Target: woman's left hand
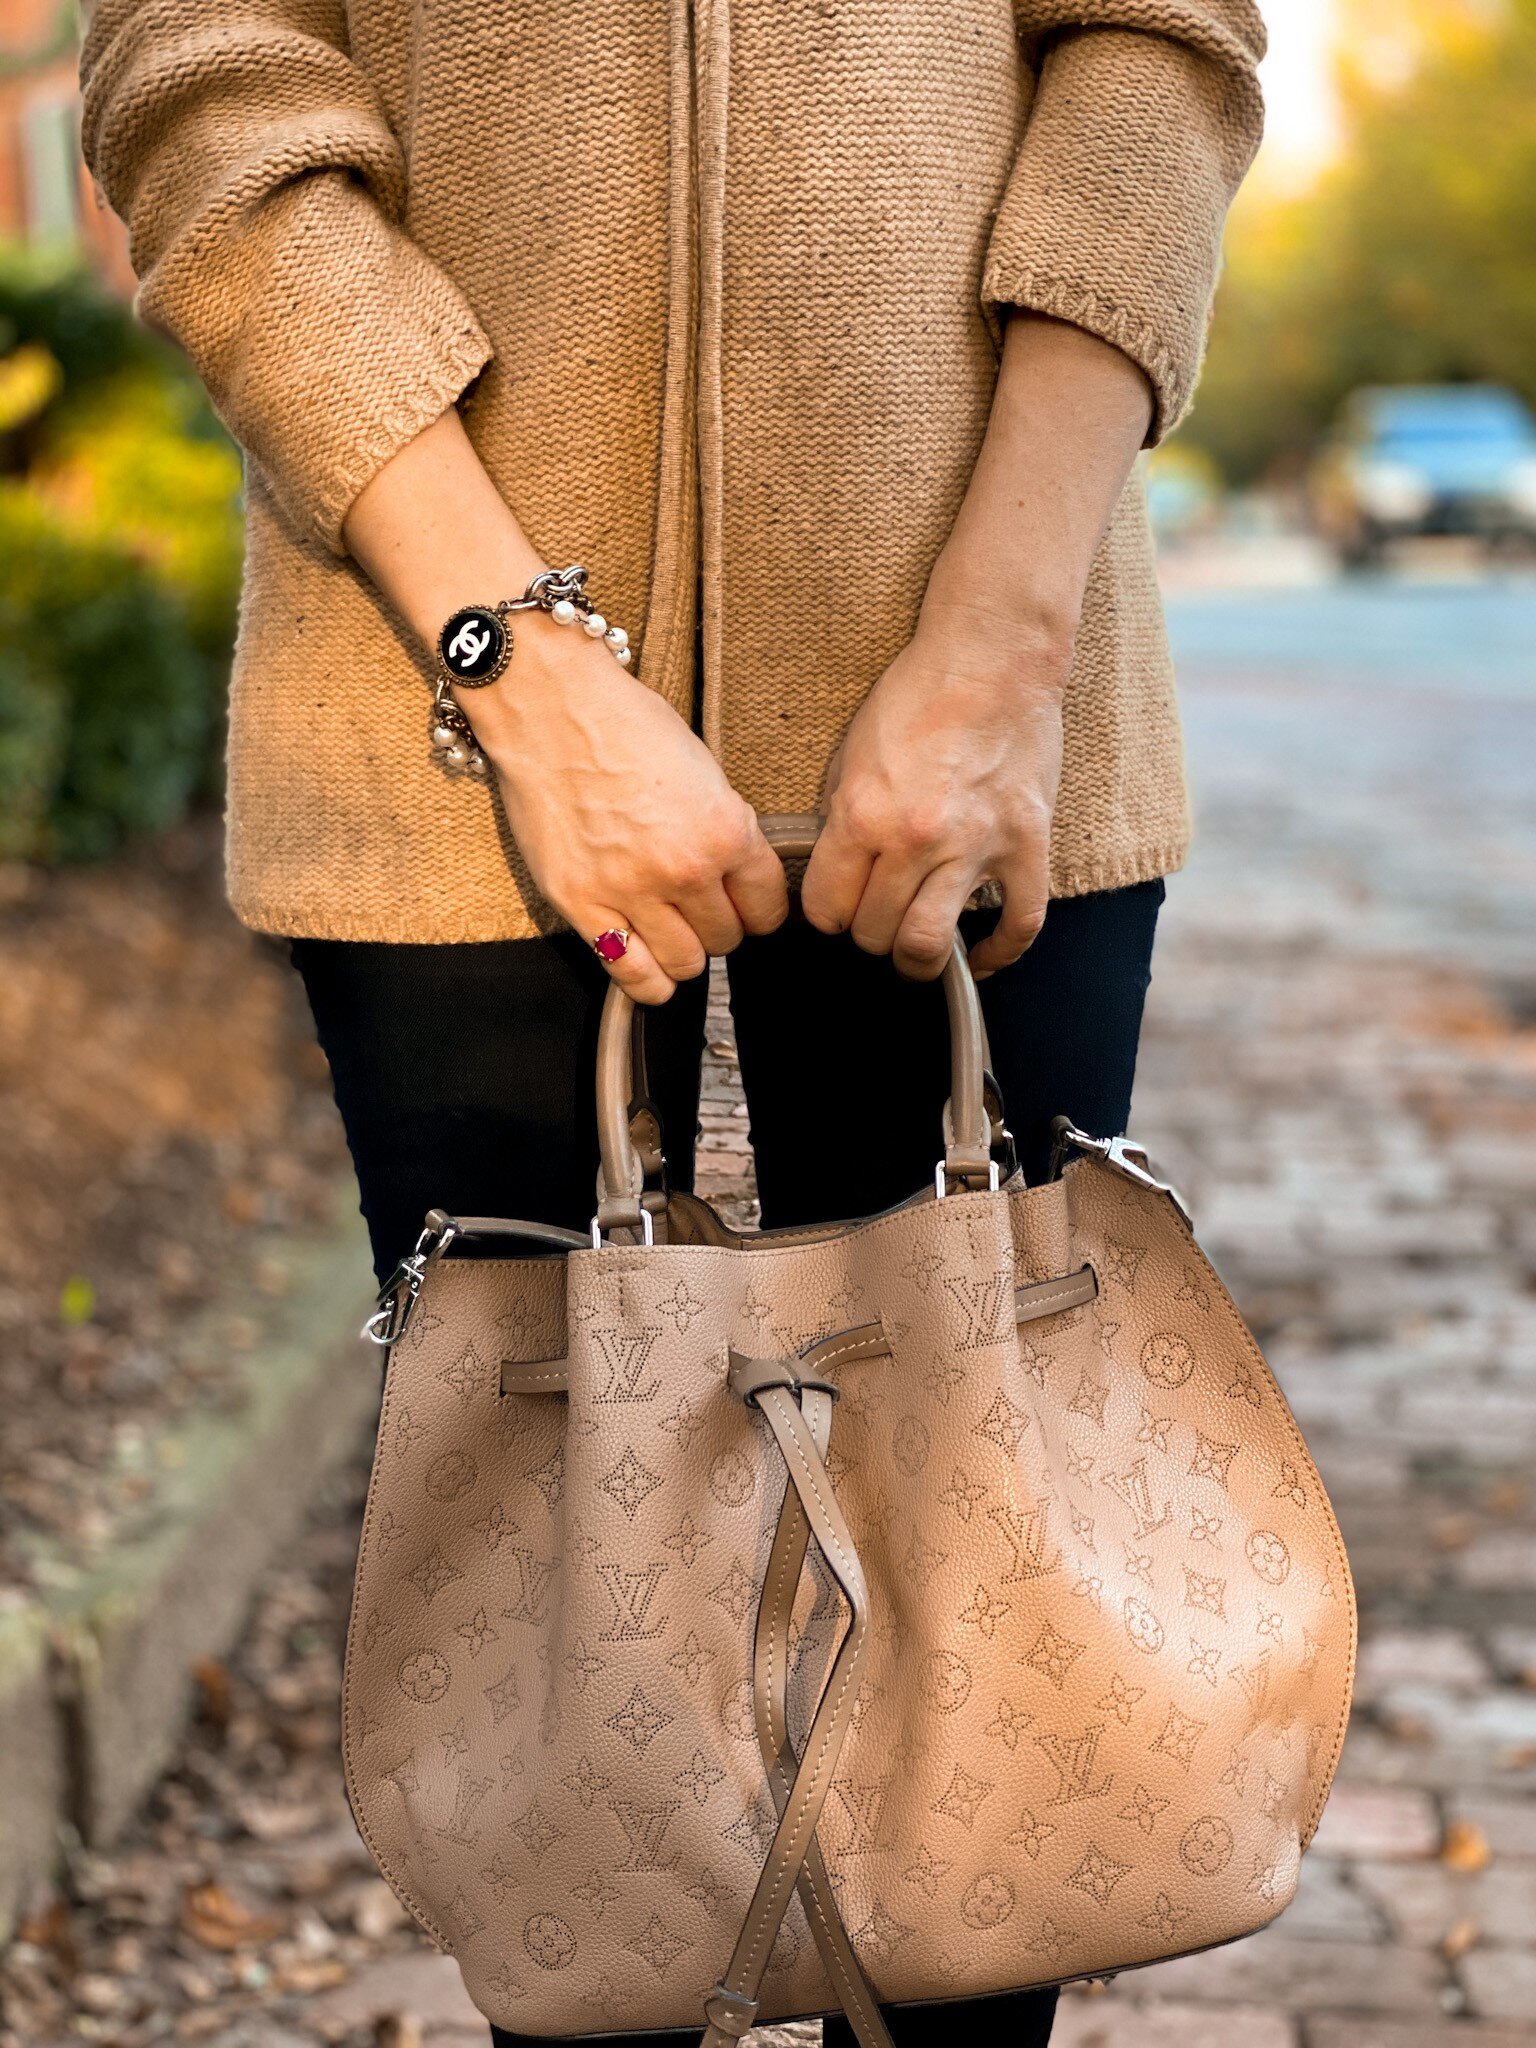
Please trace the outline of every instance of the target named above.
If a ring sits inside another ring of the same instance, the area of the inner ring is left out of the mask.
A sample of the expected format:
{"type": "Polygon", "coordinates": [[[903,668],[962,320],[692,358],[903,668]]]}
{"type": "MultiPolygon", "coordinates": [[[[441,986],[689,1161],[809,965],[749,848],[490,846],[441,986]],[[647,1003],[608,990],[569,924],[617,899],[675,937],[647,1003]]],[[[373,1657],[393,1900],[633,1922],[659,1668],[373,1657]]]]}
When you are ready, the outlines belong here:
{"type": "Polygon", "coordinates": [[[1062,698],[1070,661],[1070,635],[1040,627],[1026,630],[966,607],[926,603],[915,635],[880,678],[856,714],[829,769],[825,805],[827,821],[805,875],[801,901],[808,919],[823,932],[848,931],[864,951],[892,954],[900,972],[924,980],[943,972],[961,909],[980,881],[995,877],[1003,887],[1004,905],[998,925],[970,954],[978,978],[1014,961],[1028,948],[1043,923],[1048,898],[1049,838],[1062,758],[1062,698]]]}
{"type": "Polygon", "coordinates": [[[997,878],[1005,896],[1000,922],[969,956],[977,976],[996,971],[1025,952],[1043,923],[1049,891],[1049,838],[1062,761],[1062,704],[1090,566],[1151,420],[1151,386],[1142,370],[1116,347],[1075,326],[1026,313],[1009,318],[987,430],[952,532],[930,575],[913,637],[861,704],[829,769],[825,805],[829,819],[806,871],[802,902],[810,921],[825,932],[848,930],[867,951],[893,954],[898,968],[914,978],[934,978],[948,958],[959,913],[978,881],[997,878]]]}

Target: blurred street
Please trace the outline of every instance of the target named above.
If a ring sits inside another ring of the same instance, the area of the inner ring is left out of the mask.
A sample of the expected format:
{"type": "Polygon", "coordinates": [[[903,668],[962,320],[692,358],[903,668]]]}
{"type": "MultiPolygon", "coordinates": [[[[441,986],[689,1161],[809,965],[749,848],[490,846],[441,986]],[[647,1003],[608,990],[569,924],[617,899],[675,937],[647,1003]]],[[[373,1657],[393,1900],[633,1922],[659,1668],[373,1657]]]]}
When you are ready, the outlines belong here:
{"type": "Polygon", "coordinates": [[[1170,614],[1200,826],[1190,870],[1171,884],[1138,1088],[1137,1130],[1191,1194],[1201,1235],[1258,1328],[1338,1506],[1359,1584],[1364,1641],[1356,1712],[1336,1791],[1296,1904],[1269,1933],[1231,1949],[1120,1980],[1107,1995],[1064,2003],[1061,2048],[1297,2048],[1495,2048],[1536,2039],[1536,1422],[1536,806],[1536,582],[1512,575],[1483,582],[1431,555],[1383,578],[1320,583],[1304,552],[1278,543],[1246,566],[1262,586],[1233,586],[1243,563],[1173,562],[1170,614]]]}
{"type": "MultiPolygon", "coordinates": [[[[1515,2048],[1536,2036],[1536,1012],[1536,580],[1426,557],[1365,581],[1337,582],[1309,547],[1279,540],[1175,555],[1168,578],[1200,832],[1190,869],[1171,884],[1141,1071],[1135,1128],[1193,1199],[1198,1229],[1261,1335],[1329,1482],[1355,1561],[1365,1631],[1357,1709],[1338,1785],[1295,1907],[1255,1940],[1064,1997],[1058,2048],[1515,2048]]],[[[220,2048],[478,2048],[485,2038],[448,1962],[432,1954],[370,1872],[341,1800],[332,1708],[355,1500],[338,1494],[269,1586],[234,1667],[204,1673],[205,1714],[148,1815],[114,1858],[79,1860],[80,1903],[11,1951],[8,2045],[205,2039],[220,2048]],[[77,1972],[73,1997],[55,1996],[65,1947],[77,1972]]],[[[706,1190],[744,1202],[745,1122],[721,1013],[706,1100],[706,1190]]],[[[793,2027],[753,2038],[801,2044],[817,2030],[793,2027]]]]}

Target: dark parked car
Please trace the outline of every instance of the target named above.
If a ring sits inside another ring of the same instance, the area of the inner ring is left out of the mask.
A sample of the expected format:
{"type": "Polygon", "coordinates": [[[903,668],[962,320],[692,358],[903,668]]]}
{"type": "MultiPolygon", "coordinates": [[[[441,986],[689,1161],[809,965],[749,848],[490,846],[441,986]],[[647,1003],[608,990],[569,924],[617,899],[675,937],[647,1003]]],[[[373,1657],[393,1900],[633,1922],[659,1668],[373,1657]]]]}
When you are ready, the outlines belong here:
{"type": "Polygon", "coordinates": [[[1368,387],[1351,395],[1318,457],[1312,476],[1312,499],[1318,526],[1349,565],[1370,564],[1392,539],[1417,535],[1462,534],[1482,537],[1492,545],[1536,538],[1536,422],[1518,395],[1497,385],[1368,387]]]}

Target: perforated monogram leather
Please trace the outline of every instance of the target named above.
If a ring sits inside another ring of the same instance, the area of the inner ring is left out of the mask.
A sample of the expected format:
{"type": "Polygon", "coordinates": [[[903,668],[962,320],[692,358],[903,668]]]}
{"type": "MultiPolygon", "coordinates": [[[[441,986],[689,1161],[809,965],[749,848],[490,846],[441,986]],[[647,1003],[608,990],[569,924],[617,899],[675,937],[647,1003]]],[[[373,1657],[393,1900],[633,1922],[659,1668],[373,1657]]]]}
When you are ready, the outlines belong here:
{"type": "Polygon", "coordinates": [[[572,2035],[697,2023],[719,2045],[758,2020],[847,2008],[866,2043],[884,2039],[872,2002],[958,1997],[1120,1969],[1244,1935],[1283,1909],[1326,1796],[1343,1736],[1353,1665],[1355,1611],[1347,1562],[1322,1484],[1271,1374],[1171,1198],[1088,1157],[1050,1186],[931,1196],[840,1232],[737,1243],[694,1204],[675,1204],[668,1241],[509,1261],[442,1259],[430,1266],[390,1361],[348,1645],[344,1716],[348,1787],[363,1836],[404,1903],[459,1963],[479,2007],[512,2030],[572,2035]]]}

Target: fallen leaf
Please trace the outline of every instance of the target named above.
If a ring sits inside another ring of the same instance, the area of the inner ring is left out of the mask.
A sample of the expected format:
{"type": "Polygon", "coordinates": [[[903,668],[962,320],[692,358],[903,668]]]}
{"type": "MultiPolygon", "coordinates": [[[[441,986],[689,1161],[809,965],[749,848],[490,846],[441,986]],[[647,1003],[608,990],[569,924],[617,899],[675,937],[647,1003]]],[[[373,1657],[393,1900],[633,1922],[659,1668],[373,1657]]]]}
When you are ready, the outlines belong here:
{"type": "Polygon", "coordinates": [[[1440,1852],[1440,1861],[1449,1869],[1464,1873],[1475,1873],[1487,1868],[1491,1860],[1491,1852],[1485,1832],[1475,1824],[1464,1820],[1454,1820],[1447,1826],[1440,1852]]]}
{"type": "Polygon", "coordinates": [[[278,1741],[291,1756],[302,1756],[329,1753],[337,1746],[337,1718],[334,1710],[328,1709],[287,1718],[274,1732],[278,1741]]]}
{"type": "Polygon", "coordinates": [[[1408,1713],[1384,1713],[1380,1719],[1383,1730],[1391,1740],[1408,1745],[1425,1746],[1433,1740],[1433,1729],[1421,1718],[1408,1713]]]}
{"type": "Polygon", "coordinates": [[[215,1882],[189,1887],[183,1895],[180,1917],[181,1926],[188,1935],[204,1947],[226,1952],[272,1940],[284,1930],[283,1918],[247,1907],[215,1882]]]}
{"type": "Polygon", "coordinates": [[[257,1261],[253,1269],[253,1277],[258,1288],[267,1295],[280,1296],[288,1292],[291,1277],[289,1268],[284,1262],[272,1257],[266,1257],[257,1261]]]}
{"type": "Polygon", "coordinates": [[[16,1929],[16,1938],[32,1946],[45,1949],[62,1947],[67,1944],[70,1932],[69,1908],[61,1897],[54,1897],[38,1910],[24,1918],[16,1929]]]}
{"type": "Polygon", "coordinates": [[[90,1321],[95,1311],[96,1293],[92,1280],[84,1276],[75,1275],[65,1281],[60,1291],[59,1304],[59,1319],[67,1325],[80,1325],[90,1321]]]}
{"type": "Polygon", "coordinates": [[[318,1799],[293,1804],[252,1797],[236,1801],[236,1813],[247,1832],[260,1841],[275,1842],[300,1838],[312,1832],[326,1816],[324,1806],[318,1799]]]}
{"type": "Polygon", "coordinates": [[[379,2048],[422,2048],[423,2032],[420,2020],[413,2013],[397,2013],[379,2018],[375,2028],[375,2040],[379,2048]]]}
{"type": "Polygon", "coordinates": [[[233,1712],[234,1700],[233,1680],[226,1666],[213,1658],[198,1658],[192,1666],[192,1675],[199,1692],[199,1718],[221,1731],[228,1728],[233,1712]]]}
{"type": "Polygon", "coordinates": [[[1529,1488],[1524,1481],[1514,1478],[1506,1478],[1498,1481],[1489,1488],[1485,1496],[1485,1505],[1489,1511],[1502,1517],[1515,1517],[1523,1514],[1529,1504],[1530,1496],[1529,1488]]]}
{"type": "Polygon", "coordinates": [[[108,2015],[119,2012],[129,2001],[130,1989],[119,1980],[102,1974],[82,1973],[73,1978],[72,1995],[83,2011],[97,2015],[108,2015]]]}
{"type": "Polygon", "coordinates": [[[201,2039],[227,2028],[228,2014],[215,2007],[193,2007],[179,2016],[174,2025],[177,2039],[187,2040],[201,2039]]]}
{"type": "Polygon", "coordinates": [[[1476,1922],[1470,1919],[1463,1919],[1454,1924],[1442,1939],[1439,1951],[1447,1961],[1454,1963],[1475,1946],[1480,1937],[1480,1930],[1476,1922]]]}
{"type": "Polygon", "coordinates": [[[349,1966],[338,1958],[295,1961],[273,1972],[271,1983],[273,1990],[308,1995],[337,1986],[347,1981],[350,1974],[349,1966]]]}
{"type": "Polygon", "coordinates": [[[368,1941],[377,1942],[405,1921],[405,1910],[389,1886],[380,1879],[361,1886],[352,1909],[352,1920],[356,1931],[368,1941]]]}

